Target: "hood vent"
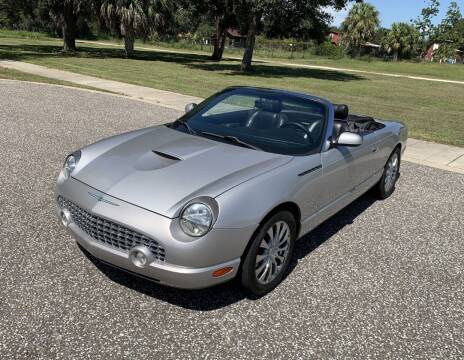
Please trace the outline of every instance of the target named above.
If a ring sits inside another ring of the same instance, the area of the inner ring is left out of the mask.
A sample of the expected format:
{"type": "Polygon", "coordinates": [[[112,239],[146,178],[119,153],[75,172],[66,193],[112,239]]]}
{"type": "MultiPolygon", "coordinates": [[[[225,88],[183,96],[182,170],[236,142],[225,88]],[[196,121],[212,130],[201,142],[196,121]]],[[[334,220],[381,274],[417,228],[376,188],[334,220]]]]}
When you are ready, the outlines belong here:
{"type": "Polygon", "coordinates": [[[181,161],[182,159],[176,156],[162,152],[154,150],[152,150],[152,152],[159,156],[170,160],[181,161]]]}

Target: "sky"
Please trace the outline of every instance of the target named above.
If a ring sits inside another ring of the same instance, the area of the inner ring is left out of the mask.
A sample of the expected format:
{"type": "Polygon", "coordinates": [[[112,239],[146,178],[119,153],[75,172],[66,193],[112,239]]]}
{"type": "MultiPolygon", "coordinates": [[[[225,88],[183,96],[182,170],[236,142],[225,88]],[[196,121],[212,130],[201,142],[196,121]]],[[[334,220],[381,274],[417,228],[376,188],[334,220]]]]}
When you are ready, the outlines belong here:
{"type": "MultiPolygon", "coordinates": [[[[408,22],[412,19],[416,19],[420,14],[421,10],[425,7],[425,0],[367,0],[366,2],[375,6],[378,10],[380,14],[381,26],[389,28],[393,22],[408,22]]],[[[345,18],[353,3],[351,3],[346,9],[337,13],[332,10],[332,14],[334,18],[332,25],[339,26],[345,18]]],[[[441,10],[439,16],[435,17],[435,22],[439,23],[446,14],[446,12],[451,0],[440,0],[441,10]]],[[[460,7],[462,12],[464,13],[464,0],[457,0],[457,2],[460,7]]]]}

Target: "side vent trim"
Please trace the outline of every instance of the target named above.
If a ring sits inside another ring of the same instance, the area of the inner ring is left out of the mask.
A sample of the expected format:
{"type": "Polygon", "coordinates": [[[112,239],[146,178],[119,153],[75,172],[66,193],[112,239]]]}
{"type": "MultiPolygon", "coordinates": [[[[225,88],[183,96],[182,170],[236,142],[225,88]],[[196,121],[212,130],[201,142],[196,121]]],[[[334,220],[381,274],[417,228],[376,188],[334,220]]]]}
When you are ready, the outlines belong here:
{"type": "Polygon", "coordinates": [[[322,165],[319,165],[313,168],[303,172],[297,175],[300,177],[307,175],[320,169],[322,169],[322,165]]]}

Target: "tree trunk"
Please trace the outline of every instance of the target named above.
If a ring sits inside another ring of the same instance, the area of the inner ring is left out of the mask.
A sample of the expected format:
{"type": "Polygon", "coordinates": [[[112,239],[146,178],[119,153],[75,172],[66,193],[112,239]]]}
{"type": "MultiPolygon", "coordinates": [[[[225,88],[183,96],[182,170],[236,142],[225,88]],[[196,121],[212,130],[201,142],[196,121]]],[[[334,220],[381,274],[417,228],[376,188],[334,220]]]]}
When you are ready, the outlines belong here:
{"type": "Polygon", "coordinates": [[[244,54],[242,60],[241,69],[246,72],[251,70],[252,66],[253,51],[254,51],[256,33],[257,23],[257,17],[255,13],[251,18],[248,30],[245,48],[244,54]]]}
{"type": "Polygon", "coordinates": [[[224,25],[224,21],[221,17],[217,17],[216,20],[216,31],[215,35],[213,39],[213,49],[212,60],[219,61],[222,59],[223,54],[225,45],[226,35],[226,30],[224,25]]]}
{"type": "Polygon", "coordinates": [[[398,61],[399,55],[399,51],[397,50],[395,50],[393,54],[393,59],[395,62],[398,61]]]}
{"type": "Polygon", "coordinates": [[[132,58],[134,54],[134,39],[135,41],[134,31],[131,30],[133,29],[126,29],[124,33],[124,42],[125,48],[126,58],[132,58]]]}
{"type": "Polygon", "coordinates": [[[64,52],[71,52],[76,51],[76,42],[75,44],[76,36],[76,27],[77,29],[76,20],[77,22],[76,16],[74,13],[72,4],[67,3],[64,8],[62,29],[63,37],[64,44],[63,49],[64,52]]]}

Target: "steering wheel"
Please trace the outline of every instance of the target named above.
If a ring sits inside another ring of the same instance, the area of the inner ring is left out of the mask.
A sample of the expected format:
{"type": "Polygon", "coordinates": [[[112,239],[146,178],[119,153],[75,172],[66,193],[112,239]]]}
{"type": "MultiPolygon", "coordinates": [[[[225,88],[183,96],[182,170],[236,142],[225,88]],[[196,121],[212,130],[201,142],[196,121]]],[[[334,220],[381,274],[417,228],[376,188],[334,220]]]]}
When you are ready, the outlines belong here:
{"type": "Polygon", "coordinates": [[[289,122],[281,125],[280,128],[293,128],[297,130],[297,132],[302,132],[304,133],[303,138],[308,141],[306,142],[313,143],[313,139],[311,133],[306,127],[299,123],[295,122],[289,122]]]}

